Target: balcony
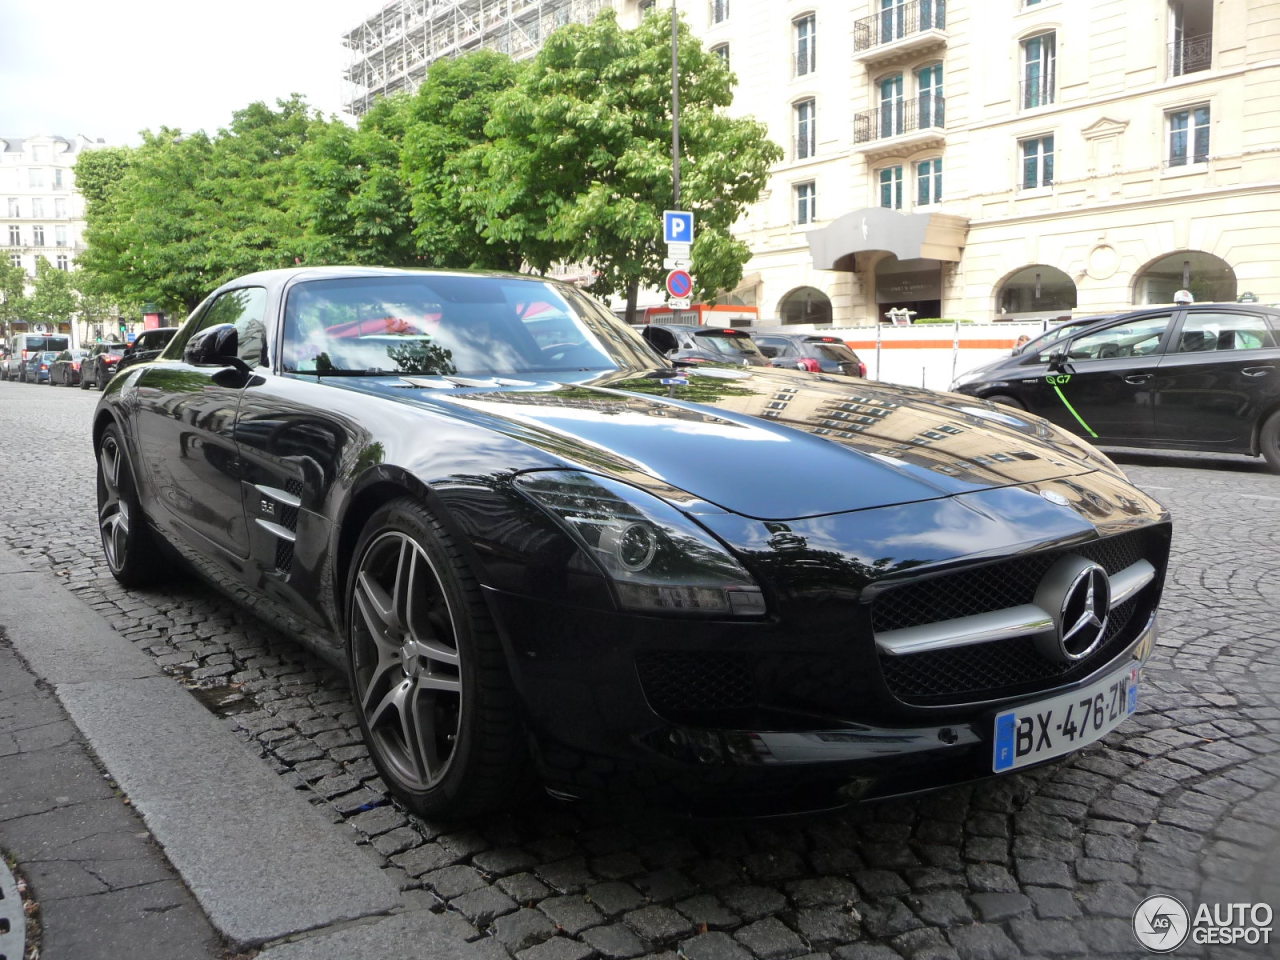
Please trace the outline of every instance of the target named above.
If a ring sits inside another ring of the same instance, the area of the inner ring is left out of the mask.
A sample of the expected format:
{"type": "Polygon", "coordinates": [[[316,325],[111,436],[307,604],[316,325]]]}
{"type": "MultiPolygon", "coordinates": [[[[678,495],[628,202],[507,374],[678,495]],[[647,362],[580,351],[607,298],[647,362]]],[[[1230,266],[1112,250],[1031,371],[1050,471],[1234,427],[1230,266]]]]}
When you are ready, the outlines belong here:
{"type": "Polygon", "coordinates": [[[1020,83],[1020,94],[1019,101],[1022,110],[1029,110],[1052,105],[1055,101],[1055,76],[1051,73],[1046,75],[1025,80],[1020,83]]]}
{"type": "Polygon", "coordinates": [[[1169,76],[1175,77],[1211,69],[1212,58],[1212,33],[1178,40],[1168,45],[1169,76]]]}
{"type": "Polygon", "coordinates": [[[938,95],[922,95],[916,98],[901,101],[875,109],[858,113],[854,116],[854,145],[862,150],[877,149],[882,146],[890,146],[895,150],[904,147],[918,148],[936,141],[940,144],[943,139],[945,97],[938,95]]]}
{"type": "Polygon", "coordinates": [[[854,23],[854,59],[870,68],[900,58],[917,55],[923,52],[946,44],[945,21],[945,0],[911,0],[911,2],[899,3],[872,16],[863,18],[854,23]]]}

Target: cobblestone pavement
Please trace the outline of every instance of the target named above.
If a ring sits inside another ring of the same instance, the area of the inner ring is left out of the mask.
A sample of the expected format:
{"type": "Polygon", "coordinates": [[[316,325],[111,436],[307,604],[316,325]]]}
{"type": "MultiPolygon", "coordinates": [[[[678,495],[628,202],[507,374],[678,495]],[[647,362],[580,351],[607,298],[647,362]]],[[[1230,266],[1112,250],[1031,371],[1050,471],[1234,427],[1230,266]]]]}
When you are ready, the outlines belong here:
{"type": "MultiPolygon", "coordinates": [[[[1097,955],[1145,956],[1132,935],[1130,917],[1143,896],[1165,892],[1190,904],[1262,900],[1280,910],[1280,698],[1280,481],[1252,460],[1145,456],[1128,458],[1130,476],[1172,508],[1177,525],[1159,649],[1146,670],[1140,713],[1102,742],[1056,765],[988,783],[821,817],[757,823],[689,823],[656,815],[541,800],[515,814],[459,828],[413,819],[389,800],[367,757],[339,674],[192,579],[159,591],[128,593],[116,586],[103,564],[94,521],[93,460],[86,436],[96,394],[0,382],[0,540],[56,575],[238,731],[243,741],[366,845],[403,888],[456,920],[456,930],[498,960],[600,960],[681,954],[688,960],[1055,957],[1097,955]]],[[[1197,947],[1188,941],[1178,956],[1271,956],[1269,947],[1197,947]]]]}

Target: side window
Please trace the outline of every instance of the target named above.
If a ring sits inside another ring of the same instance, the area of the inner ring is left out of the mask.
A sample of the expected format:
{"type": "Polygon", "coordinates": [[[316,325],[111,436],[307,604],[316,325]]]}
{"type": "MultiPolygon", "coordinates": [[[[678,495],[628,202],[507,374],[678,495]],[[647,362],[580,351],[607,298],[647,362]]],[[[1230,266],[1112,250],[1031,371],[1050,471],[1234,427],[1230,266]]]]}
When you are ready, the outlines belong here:
{"type": "Polygon", "coordinates": [[[1275,342],[1263,317],[1236,313],[1197,312],[1186,315],[1175,353],[1190,353],[1257,349],[1273,346],[1275,342]]]}
{"type": "Polygon", "coordinates": [[[246,287],[225,292],[210,304],[202,314],[192,316],[176,334],[162,354],[163,359],[180,359],[187,344],[194,335],[200,331],[219,324],[234,324],[239,334],[239,357],[252,367],[266,364],[266,341],[264,324],[266,301],[266,290],[260,287],[246,287]]]}
{"type": "Polygon", "coordinates": [[[663,329],[649,326],[644,329],[643,334],[646,340],[660,353],[665,354],[670,351],[677,349],[678,344],[674,335],[663,329]]]}
{"type": "Polygon", "coordinates": [[[1145,317],[1119,324],[1081,336],[1071,342],[1068,352],[1070,360],[1088,360],[1146,356],[1157,352],[1162,337],[1172,316],[1165,314],[1145,317]]]}

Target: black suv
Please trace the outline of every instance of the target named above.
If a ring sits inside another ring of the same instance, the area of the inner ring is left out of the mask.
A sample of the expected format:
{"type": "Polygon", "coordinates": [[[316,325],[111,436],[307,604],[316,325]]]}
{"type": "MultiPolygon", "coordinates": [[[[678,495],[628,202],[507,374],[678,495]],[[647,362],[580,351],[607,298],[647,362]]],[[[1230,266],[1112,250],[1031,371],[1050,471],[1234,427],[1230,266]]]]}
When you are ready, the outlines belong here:
{"type": "Polygon", "coordinates": [[[719,363],[735,363],[752,366],[770,366],[770,361],[760,350],[749,334],[743,331],[726,327],[671,324],[646,324],[637,327],[645,341],[670,360],[693,364],[714,362],[719,363]]]}
{"type": "Polygon", "coordinates": [[[1280,310],[1249,304],[1204,304],[1144,309],[1085,326],[1064,338],[1050,339],[1042,349],[1028,349],[965,374],[952,383],[952,390],[1029,410],[1100,444],[1262,455],[1275,470],[1280,471],[1280,310]]]}
{"type": "Polygon", "coordinates": [[[139,334],[132,345],[126,349],[123,356],[116,365],[116,374],[136,364],[154,359],[162,352],[177,331],[178,327],[160,327],[146,330],[139,334]]]}

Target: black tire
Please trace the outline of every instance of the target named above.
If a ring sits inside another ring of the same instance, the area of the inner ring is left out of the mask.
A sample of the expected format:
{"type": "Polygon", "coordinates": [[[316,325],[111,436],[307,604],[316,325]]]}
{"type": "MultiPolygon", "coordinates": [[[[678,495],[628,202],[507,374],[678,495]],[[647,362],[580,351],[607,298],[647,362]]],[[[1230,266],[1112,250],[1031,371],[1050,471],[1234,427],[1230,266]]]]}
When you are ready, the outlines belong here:
{"type": "Polygon", "coordinates": [[[97,447],[97,497],[99,530],[108,567],[116,580],[126,587],[142,587],[159,582],[165,578],[166,560],[150,529],[138,499],[132,471],[117,426],[111,425],[105,429],[97,447]]]}
{"type": "Polygon", "coordinates": [[[1014,397],[1007,395],[996,394],[983,398],[991,402],[1011,407],[1016,409],[1025,411],[1026,407],[1021,401],[1014,397]]]}
{"type": "Polygon", "coordinates": [[[1274,472],[1280,473],[1280,410],[1272,413],[1262,425],[1259,432],[1259,442],[1260,452],[1274,472]]]}
{"type": "Polygon", "coordinates": [[[429,511],[412,498],[401,498],[383,505],[368,520],[357,543],[347,584],[347,658],[350,683],[362,733],[377,769],[395,796],[421,817],[468,817],[489,813],[520,800],[531,782],[531,764],[522,721],[504,654],[477,583],[452,538],[429,511]]]}
{"type": "Polygon", "coordinates": [[[87,390],[90,384],[89,379],[83,371],[80,378],[79,386],[83,390],[87,390]]]}

